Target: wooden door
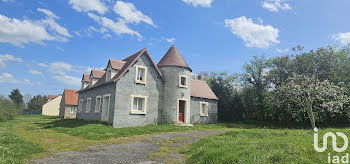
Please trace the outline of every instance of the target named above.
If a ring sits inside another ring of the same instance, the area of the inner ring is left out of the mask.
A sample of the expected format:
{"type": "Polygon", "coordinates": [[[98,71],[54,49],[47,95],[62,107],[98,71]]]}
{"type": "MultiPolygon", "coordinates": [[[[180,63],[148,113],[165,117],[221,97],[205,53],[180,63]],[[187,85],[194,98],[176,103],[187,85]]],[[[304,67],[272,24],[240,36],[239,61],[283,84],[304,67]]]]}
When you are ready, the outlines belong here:
{"type": "Polygon", "coordinates": [[[186,102],[181,100],[179,100],[179,122],[183,122],[182,123],[184,122],[184,118],[185,108],[186,102]]]}

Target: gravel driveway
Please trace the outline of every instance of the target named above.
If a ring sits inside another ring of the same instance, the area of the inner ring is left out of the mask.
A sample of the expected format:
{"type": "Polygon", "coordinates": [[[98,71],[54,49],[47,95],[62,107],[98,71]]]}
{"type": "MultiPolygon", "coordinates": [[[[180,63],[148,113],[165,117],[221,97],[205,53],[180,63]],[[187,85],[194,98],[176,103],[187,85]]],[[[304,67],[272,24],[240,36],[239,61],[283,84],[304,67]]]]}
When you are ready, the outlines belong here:
{"type": "Polygon", "coordinates": [[[88,147],[85,151],[81,152],[74,151],[54,153],[52,156],[47,157],[30,161],[30,163],[50,164],[75,163],[89,164],[124,163],[184,163],[184,156],[178,152],[184,149],[190,144],[195,142],[204,137],[210,136],[225,132],[227,130],[197,130],[195,131],[191,131],[167,133],[155,134],[122,138],[116,144],[108,145],[100,145],[88,147]]]}

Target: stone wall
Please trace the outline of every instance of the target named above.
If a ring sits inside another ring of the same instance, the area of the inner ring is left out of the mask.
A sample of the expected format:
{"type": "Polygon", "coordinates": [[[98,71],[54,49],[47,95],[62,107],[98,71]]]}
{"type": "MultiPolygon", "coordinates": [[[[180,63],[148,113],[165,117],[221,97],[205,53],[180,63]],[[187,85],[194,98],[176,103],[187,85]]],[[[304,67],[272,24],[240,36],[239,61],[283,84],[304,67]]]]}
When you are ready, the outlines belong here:
{"type": "Polygon", "coordinates": [[[213,100],[205,99],[201,98],[191,97],[191,124],[197,124],[216,123],[217,121],[218,115],[218,111],[217,100],[213,100]],[[200,102],[208,102],[208,116],[200,116],[200,102]]]}
{"type": "Polygon", "coordinates": [[[150,124],[158,124],[158,117],[159,111],[162,107],[162,103],[163,83],[151,61],[147,55],[143,54],[138,60],[120,80],[116,84],[116,110],[115,108],[113,127],[127,127],[142,126],[150,124]],[[147,106],[146,110],[146,114],[131,114],[132,95],[147,96],[147,100],[146,104],[147,106]],[[141,84],[135,83],[136,73],[136,65],[141,66],[147,67],[147,71],[146,84],[141,84]]]}
{"type": "Polygon", "coordinates": [[[108,108],[109,113],[108,118],[108,123],[111,124],[113,123],[113,118],[115,106],[115,83],[109,83],[98,87],[87,90],[79,93],[79,97],[78,102],[78,104],[80,100],[83,100],[82,112],[78,111],[77,115],[77,119],[80,119],[94,121],[101,121],[102,106],[103,102],[102,100],[100,106],[100,110],[99,112],[95,112],[96,98],[97,96],[101,96],[102,99],[104,95],[109,94],[111,95],[110,99],[109,110],[108,108]],[[91,97],[91,103],[90,110],[87,114],[86,110],[87,104],[87,99],[91,97]]]}

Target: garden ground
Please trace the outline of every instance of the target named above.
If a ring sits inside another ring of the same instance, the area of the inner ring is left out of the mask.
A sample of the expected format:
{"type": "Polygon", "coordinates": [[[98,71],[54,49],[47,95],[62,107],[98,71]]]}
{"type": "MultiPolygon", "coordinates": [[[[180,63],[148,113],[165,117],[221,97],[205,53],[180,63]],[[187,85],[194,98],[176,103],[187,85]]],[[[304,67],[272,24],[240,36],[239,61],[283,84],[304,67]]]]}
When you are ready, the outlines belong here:
{"type": "MultiPolygon", "coordinates": [[[[153,125],[142,127],[116,129],[111,126],[95,122],[88,122],[76,120],[64,120],[56,117],[36,116],[21,116],[14,120],[0,123],[0,163],[21,163],[30,161],[33,162],[45,162],[45,159],[49,159],[58,155],[64,160],[69,163],[75,157],[81,156],[87,159],[103,159],[107,156],[113,160],[119,158],[113,154],[109,154],[117,150],[126,153],[123,157],[127,157],[131,153],[142,151],[138,154],[144,153],[145,159],[139,160],[149,160],[161,162],[181,162],[185,161],[189,163],[327,163],[328,159],[328,154],[342,156],[350,152],[335,153],[332,149],[329,143],[326,152],[320,153],[316,152],[313,147],[313,132],[308,129],[297,129],[269,128],[265,126],[261,126],[242,124],[230,124],[196,125],[192,127],[188,127],[169,125],[153,125]],[[149,149],[149,144],[153,144],[153,149],[149,149]],[[171,154],[171,158],[166,158],[171,154]]],[[[319,131],[319,139],[321,144],[322,137],[325,132],[342,132],[350,137],[350,128],[326,128],[319,131]]],[[[341,147],[343,142],[338,139],[337,141],[338,147],[341,147]]]]}

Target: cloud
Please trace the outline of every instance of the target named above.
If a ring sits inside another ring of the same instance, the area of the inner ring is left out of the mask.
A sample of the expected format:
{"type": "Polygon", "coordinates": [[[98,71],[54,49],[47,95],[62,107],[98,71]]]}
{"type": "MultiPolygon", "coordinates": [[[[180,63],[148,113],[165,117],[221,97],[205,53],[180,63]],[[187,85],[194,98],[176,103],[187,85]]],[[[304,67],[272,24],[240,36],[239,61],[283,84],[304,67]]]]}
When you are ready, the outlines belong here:
{"type": "Polygon", "coordinates": [[[29,71],[28,69],[28,73],[32,74],[33,75],[42,75],[42,72],[35,70],[30,69],[29,71]]]}
{"type": "Polygon", "coordinates": [[[55,20],[59,18],[55,14],[48,10],[39,8],[37,10],[44,13],[47,17],[41,20],[28,20],[30,19],[19,20],[15,18],[10,18],[4,15],[0,15],[0,42],[4,43],[8,43],[12,44],[16,46],[23,47],[23,44],[33,42],[31,43],[44,44],[44,41],[53,41],[66,42],[69,40],[65,37],[73,37],[69,33],[67,29],[59,25],[55,20]]]}
{"type": "Polygon", "coordinates": [[[38,67],[39,66],[47,68],[49,66],[47,64],[43,63],[38,63],[38,67]]]}
{"type": "Polygon", "coordinates": [[[138,24],[141,22],[143,22],[153,26],[156,27],[152,20],[149,16],[143,14],[141,11],[137,10],[133,3],[123,2],[118,0],[114,6],[114,12],[119,15],[124,19],[126,23],[133,23],[138,24]]]}
{"type": "Polygon", "coordinates": [[[2,55],[0,53],[0,68],[4,68],[6,67],[6,63],[4,62],[10,61],[21,62],[24,61],[20,58],[17,58],[12,55],[8,54],[2,55]]]}
{"type": "Polygon", "coordinates": [[[8,73],[4,73],[0,74],[0,83],[4,83],[17,84],[21,82],[17,80],[16,80],[12,74],[8,73]]]}
{"type": "Polygon", "coordinates": [[[285,53],[289,51],[291,49],[286,48],[288,49],[284,49],[276,48],[276,51],[279,53],[285,53]]]}
{"type": "Polygon", "coordinates": [[[117,22],[115,22],[112,20],[108,18],[102,16],[98,16],[92,13],[88,13],[88,16],[93,19],[93,20],[97,22],[103,27],[110,30],[116,34],[118,35],[125,34],[134,35],[138,37],[138,39],[141,39],[142,37],[138,32],[131,29],[127,26],[125,21],[123,19],[119,18],[117,22]]]}
{"type": "Polygon", "coordinates": [[[49,64],[39,63],[40,66],[45,67],[46,67],[49,73],[53,78],[62,83],[67,85],[76,87],[81,85],[81,77],[76,77],[68,74],[75,73],[84,73],[90,70],[88,69],[90,68],[83,66],[77,66],[79,65],[74,66],[70,64],[63,62],[53,62],[49,64]]]}
{"type": "Polygon", "coordinates": [[[292,9],[288,3],[283,0],[266,0],[262,3],[262,7],[272,12],[278,12],[280,10],[290,10],[292,9]]]}
{"type": "Polygon", "coordinates": [[[56,23],[55,19],[59,19],[59,17],[54,14],[54,13],[49,10],[45,9],[37,8],[38,11],[42,12],[47,15],[47,18],[40,21],[43,23],[43,24],[49,26],[51,30],[55,31],[56,32],[61,35],[68,37],[72,37],[72,36],[68,31],[67,29],[61,26],[57,23],[56,23]]]}
{"type": "Polygon", "coordinates": [[[58,46],[56,46],[56,49],[60,51],[64,52],[64,49],[62,47],[58,46]]]}
{"type": "Polygon", "coordinates": [[[61,18],[56,15],[51,11],[46,9],[38,8],[37,7],[37,11],[39,11],[45,14],[49,17],[56,19],[60,19],[61,18]]]}
{"type": "Polygon", "coordinates": [[[211,7],[211,3],[215,0],[181,0],[184,2],[189,5],[193,5],[195,7],[199,6],[204,7],[211,7]]]}
{"type": "Polygon", "coordinates": [[[339,41],[342,45],[346,45],[350,44],[350,32],[346,33],[341,33],[335,34],[332,36],[333,40],[339,41]]]}
{"type": "Polygon", "coordinates": [[[235,35],[239,37],[244,41],[246,46],[249,47],[267,48],[271,46],[273,43],[278,44],[280,43],[277,39],[279,35],[279,30],[269,25],[263,25],[255,24],[249,17],[248,19],[244,16],[241,17],[233,19],[225,19],[225,26],[230,29],[231,32],[235,35]]]}
{"type": "Polygon", "coordinates": [[[166,41],[172,44],[174,43],[176,39],[174,38],[165,38],[166,41]]]}
{"type": "Polygon", "coordinates": [[[103,14],[107,12],[108,10],[108,9],[104,3],[99,0],[70,0],[69,3],[72,7],[74,9],[77,11],[82,12],[88,12],[95,11],[99,13],[99,14],[103,14]]]}

